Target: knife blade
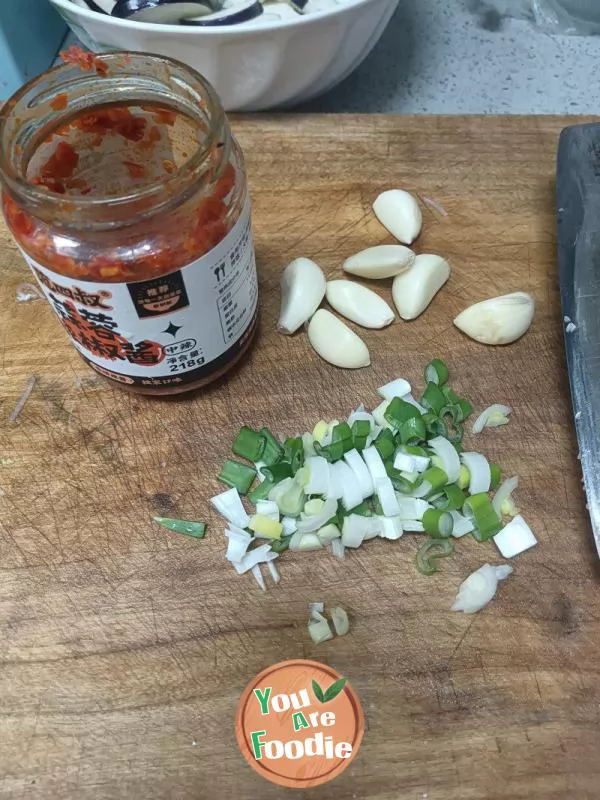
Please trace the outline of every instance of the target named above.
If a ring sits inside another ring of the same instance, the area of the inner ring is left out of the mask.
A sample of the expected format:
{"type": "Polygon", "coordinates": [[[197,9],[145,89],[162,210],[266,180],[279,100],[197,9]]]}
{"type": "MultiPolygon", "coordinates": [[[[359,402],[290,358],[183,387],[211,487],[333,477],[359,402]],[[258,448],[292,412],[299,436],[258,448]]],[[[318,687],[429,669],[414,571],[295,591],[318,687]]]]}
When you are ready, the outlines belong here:
{"type": "Polygon", "coordinates": [[[557,159],[557,225],[559,276],[566,353],[575,422],[588,509],[597,549],[600,556],[600,123],[565,127],[560,136],[557,159]]]}

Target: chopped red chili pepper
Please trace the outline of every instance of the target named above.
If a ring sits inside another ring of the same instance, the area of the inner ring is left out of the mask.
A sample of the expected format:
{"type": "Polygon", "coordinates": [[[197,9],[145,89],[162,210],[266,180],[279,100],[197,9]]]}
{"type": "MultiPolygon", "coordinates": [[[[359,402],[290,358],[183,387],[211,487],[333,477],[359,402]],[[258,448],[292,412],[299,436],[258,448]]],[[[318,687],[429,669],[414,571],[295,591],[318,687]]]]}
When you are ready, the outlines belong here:
{"type": "Polygon", "coordinates": [[[85,71],[90,71],[95,69],[96,73],[100,75],[106,75],[108,72],[108,64],[101,58],[93,53],[84,51],[83,49],[75,45],[71,45],[66,51],[61,51],[60,56],[64,63],[72,63],[78,66],[85,71]]]}
{"type": "Polygon", "coordinates": [[[67,106],[68,102],[67,94],[63,93],[56,96],[49,104],[52,109],[56,111],[64,110],[67,106]]]}

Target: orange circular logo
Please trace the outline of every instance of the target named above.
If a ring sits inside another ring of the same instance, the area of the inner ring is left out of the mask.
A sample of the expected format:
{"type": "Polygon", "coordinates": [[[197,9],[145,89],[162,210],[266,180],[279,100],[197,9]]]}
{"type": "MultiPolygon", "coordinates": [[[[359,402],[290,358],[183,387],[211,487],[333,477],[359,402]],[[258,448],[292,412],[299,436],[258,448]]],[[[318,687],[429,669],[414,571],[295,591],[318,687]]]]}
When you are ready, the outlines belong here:
{"type": "Polygon", "coordinates": [[[359,699],[345,677],[326,665],[307,660],[293,660],[279,663],[263,671],[248,684],[241,698],[236,717],[236,734],[239,747],[250,766],[266,779],[281,786],[305,789],[331,781],[348,766],[358,751],[364,732],[364,719],[359,699]]]}

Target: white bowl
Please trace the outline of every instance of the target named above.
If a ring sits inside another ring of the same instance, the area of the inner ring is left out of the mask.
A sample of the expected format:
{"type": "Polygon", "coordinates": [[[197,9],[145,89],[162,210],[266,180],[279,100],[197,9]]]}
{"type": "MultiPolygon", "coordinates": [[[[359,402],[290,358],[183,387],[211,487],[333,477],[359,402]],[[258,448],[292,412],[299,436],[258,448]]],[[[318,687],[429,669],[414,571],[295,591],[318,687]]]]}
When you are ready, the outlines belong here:
{"type": "Polygon", "coordinates": [[[120,50],[149,52],[172,57],[190,65],[207,78],[216,90],[226,111],[255,111],[303,102],[327,91],[349,75],[366,57],[378,40],[400,0],[340,0],[340,6],[334,10],[314,12],[289,21],[256,21],[238,26],[214,28],[188,28],[180,26],[126,21],[103,15],[79,6],[69,0],[50,0],[81,41],[94,52],[107,52],[120,50]]]}

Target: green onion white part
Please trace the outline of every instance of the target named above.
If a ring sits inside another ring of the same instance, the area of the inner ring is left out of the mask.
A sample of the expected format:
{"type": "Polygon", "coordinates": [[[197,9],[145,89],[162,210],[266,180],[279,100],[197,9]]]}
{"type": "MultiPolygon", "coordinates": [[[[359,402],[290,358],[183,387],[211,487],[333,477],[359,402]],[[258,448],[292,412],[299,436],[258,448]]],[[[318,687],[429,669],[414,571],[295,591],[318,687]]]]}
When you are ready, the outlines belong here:
{"type": "Polygon", "coordinates": [[[512,492],[518,487],[519,481],[519,477],[515,476],[505,480],[497,490],[492,501],[492,505],[494,509],[499,516],[503,513],[503,507],[506,502],[511,499],[512,492]]]}
{"type": "Polygon", "coordinates": [[[511,558],[529,549],[537,544],[535,536],[525,521],[522,516],[518,515],[510,522],[497,534],[493,537],[496,545],[504,558],[511,558]]]}
{"type": "Polygon", "coordinates": [[[457,539],[468,536],[482,543],[492,538],[507,559],[535,545],[536,539],[520,515],[504,527],[502,518],[517,513],[511,496],[518,484],[516,477],[501,482],[501,469],[477,452],[462,450],[464,423],[472,411],[472,405],[449,387],[447,366],[437,358],[424,367],[427,384],[419,400],[409,397],[410,384],[399,378],[378,389],[384,400],[371,414],[361,404],[344,422],[319,420],[310,432],[279,439],[266,428],[256,431],[244,425],[234,442],[234,454],[254,463],[254,467],[229,459],[218,478],[232,487],[211,500],[214,506],[228,520],[226,556],[239,574],[251,571],[262,589],[266,585],[260,564],[267,563],[271,578],[277,583],[280,573],[271,562],[287,549],[297,552],[330,549],[333,556],[343,560],[346,548],[355,549],[376,537],[396,542],[405,533],[426,534],[416,556],[417,569],[429,576],[438,569],[437,561],[452,554],[457,539]],[[239,495],[245,492],[255,514],[249,515],[239,495]],[[257,484],[257,473],[262,473],[266,480],[257,484]],[[492,501],[489,489],[496,490],[492,501]]]}
{"type": "Polygon", "coordinates": [[[237,489],[232,488],[211,498],[211,503],[220,515],[240,528],[244,528],[248,525],[249,517],[243,505],[237,489]]]}
{"type": "Polygon", "coordinates": [[[500,404],[492,404],[482,412],[473,424],[472,431],[475,434],[481,433],[485,427],[497,427],[508,424],[509,420],[509,416],[512,412],[512,408],[508,406],[500,404]]]}
{"type": "Polygon", "coordinates": [[[333,608],[330,613],[336,635],[343,636],[349,632],[349,621],[347,613],[343,608],[338,606],[333,608]]]}
{"type": "Polygon", "coordinates": [[[470,478],[468,488],[471,495],[490,491],[491,475],[489,463],[483,454],[472,452],[463,452],[460,457],[461,461],[468,470],[470,478]]]}
{"type": "Polygon", "coordinates": [[[461,584],[455,601],[451,610],[467,613],[475,613],[489,603],[496,593],[499,580],[503,580],[514,571],[511,567],[506,565],[496,566],[485,564],[473,573],[461,584]]]}
{"type": "Polygon", "coordinates": [[[402,378],[398,378],[378,388],[377,393],[385,400],[391,401],[395,397],[404,397],[412,392],[412,388],[409,382],[402,378]]]}

